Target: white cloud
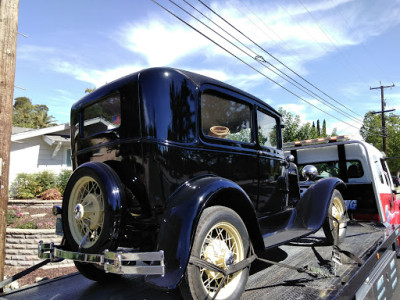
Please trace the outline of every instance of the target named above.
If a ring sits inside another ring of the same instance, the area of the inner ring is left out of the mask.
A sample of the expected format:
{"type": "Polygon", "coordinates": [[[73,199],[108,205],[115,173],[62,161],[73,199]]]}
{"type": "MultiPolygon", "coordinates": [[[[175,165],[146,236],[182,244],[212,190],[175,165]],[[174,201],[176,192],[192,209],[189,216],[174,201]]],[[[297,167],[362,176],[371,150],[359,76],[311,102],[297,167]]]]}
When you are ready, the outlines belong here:
{"type": "Polygon", "coordinates": [[[138,65],[122,66],[111,69],[100,70],[87,68],[77,65],[71,63],[66,61],[54,60],[52,63],[52,67],[55,71],[73,76],[75,79],[93,84],[95,87],[99,87],[107,83],[129,74],[136,72],[142,69],[143,67],[138,65]]]}
{"type": "Polygon", "coordinates": [[[121,45],[131,50],[144,56],[147,62],[151,66],[158,66],[169,65],[184,57],[200,50],[208,45],[207,41],[195,32],[178,23],[168,23],[161,20],[150,20],[149,22],[137,24],[128,24],[122,32],[122,36],[123,40],[121,45]]]}
{"type": "Polygon", "coordinates": [[[37,61],[38,57],[42,57],[46,55],[54,55],[57,51],[56,49],[52,47],[39,46],[35,45],[23,44],[20,47],[18,44],[17,51],[17,58],[18,60],[37,61]]]}

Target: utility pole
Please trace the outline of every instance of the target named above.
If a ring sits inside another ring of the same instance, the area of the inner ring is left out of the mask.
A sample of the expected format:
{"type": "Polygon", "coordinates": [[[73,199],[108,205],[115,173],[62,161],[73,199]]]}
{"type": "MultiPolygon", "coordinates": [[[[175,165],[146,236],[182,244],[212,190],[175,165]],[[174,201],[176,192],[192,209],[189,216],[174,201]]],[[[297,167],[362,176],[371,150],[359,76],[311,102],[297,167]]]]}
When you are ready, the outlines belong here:
{"type": "Polygon", "coordinates": [[[395,86],[393,83],[391,86],[382,86],[370,88],[370,90],[376,89],[380,89],[381,91],[381,111],[379,112],[374,112],[377,113],[381,113],[382,123],[382,131],[383,147],[383,151],[386,155],[387,154],[386,143],[386,134],[387,136],[385,121],[385,109],[384,90],[386,88],[391,88],[395,86]]]}
{"type": "Polygon", "coordinates": [[[6,220],[8,200],[9,164],[10,158],[11,136],[13,109],[13,101],[15,73],[18,24],[18,14],[19,0],[0,0],[0,140],[0,230],[0,282],[4,279],[5,246],[6,234],[6,220]]]}

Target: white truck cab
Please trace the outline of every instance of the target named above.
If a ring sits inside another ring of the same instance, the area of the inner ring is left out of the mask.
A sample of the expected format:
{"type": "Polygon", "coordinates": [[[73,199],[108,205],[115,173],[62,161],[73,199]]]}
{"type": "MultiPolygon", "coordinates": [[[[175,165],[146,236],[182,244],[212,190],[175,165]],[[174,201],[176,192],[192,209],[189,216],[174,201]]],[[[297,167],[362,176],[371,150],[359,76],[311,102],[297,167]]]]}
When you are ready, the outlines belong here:
{"type": "MultiPolygon", "coordinates": [[[[294,156],[294,162],[298,165],[300,175],[302,168],[307,165],[313,165],[317,168],[318,172],[317,180],[326,177],[338,177],[346,183],[347,188],[343,195],[346,202],[350,217],[359,220],[376,220],[388,224],[400,224],[399,206],[400,200],[396,200],[396,196],[390,172],[385,159],[385,154],[370,144],[362,141],[352,140],[345,136],[333,136],[335,137],[314,139],[285,143],[284,147],[286,155],[290,154],[294,156]]],[[[300,182],[300,192],[303,193],[308,186],[307,182],[300,182]]],[[[300,178],[300,181],[305,179],[300,178]]]]}

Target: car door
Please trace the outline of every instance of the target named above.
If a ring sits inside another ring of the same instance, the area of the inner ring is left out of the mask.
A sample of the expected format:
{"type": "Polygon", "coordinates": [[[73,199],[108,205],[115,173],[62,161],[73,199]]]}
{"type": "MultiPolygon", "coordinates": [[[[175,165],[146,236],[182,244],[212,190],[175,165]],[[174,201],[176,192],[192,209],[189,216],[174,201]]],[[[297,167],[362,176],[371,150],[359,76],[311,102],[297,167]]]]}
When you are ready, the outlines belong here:
{"type": "Polygon", "coordinates": [[[258,155],[259,154],[258,162],[259,164],[259,195],[256,209],[259,217],[267,216],[282,210],[284,208],[286,199],[285,195],[286,185],[282,164],[283,155],[281,139],[280,122],[280,118],[276,115],[269,111],[261,108],[257,108],[257,143],[259,147],[258,155]]]}
{"type": "Polygon", "coordinates": [[[191,164],[191,170],[207,168],[207,173],[214,174],[231,180],[238,184],[247,194],[255,207],[257,203],[258,185],[258,156],[253,133],[253,106],[250,99],[234,92],[213,86],[206,86],[202,92],[200,102],[200,136],[203,144],[200,153],[199,151],[202,162],[200,167],[191,164]]]}

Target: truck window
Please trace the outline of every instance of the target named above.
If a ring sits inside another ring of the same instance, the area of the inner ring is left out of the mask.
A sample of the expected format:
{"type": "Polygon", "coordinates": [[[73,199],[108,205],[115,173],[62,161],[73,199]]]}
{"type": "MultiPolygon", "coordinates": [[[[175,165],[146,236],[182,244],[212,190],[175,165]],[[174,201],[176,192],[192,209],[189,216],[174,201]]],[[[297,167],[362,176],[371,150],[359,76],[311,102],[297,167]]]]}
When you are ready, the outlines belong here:
{"type": "Polygon", "coordinates": [[[278,139],[277,132],[277,120],[273,117],[260,111],[257,111],[258,133],[258,141],[261,146],[269,147],[273,147],[276,148],[278,139]]]}
{"type": "Polygon", "coordinates": [[[121,121],[121,115],[120,94],[116,93],[106,97],[106,98],[87,107],[83,111],[83,133],[84,137],[85,137],[112,129],[119,128],[121,121]]]}
{"type": "MultiPolygon", "coordinates": [[[[332,177],[337,177],[341,178],[340,170],[338,161],[332,161],[328,162],[311,163],[317,168],[319,174],[319,178],[332,177]]],[[[361,162],[357,160],[346,160],[347,174],[347,178],[361,178],[364,174],[364,170],[363,170],[361,162]]],[[[300,164],[298,167],[300,175],[302,170],[306,164],[300,164]]],[[[303,180],[305,178],[300,178],[303,180]]]]}
{"type": "Polygon", "coordinates": [[[383,168],[383,171],[386,183],[389,186],[391,186],[389,175],[388,168],[384,159],[380,159],[382,170],[383,168]]]}
{"type": "Polygon", "coordinates": [[[381,167],[380,162],[380,161],[374,154],[373,157],[372,156],[374,163],[374,165],[376,170],[381,183],[384,184],[384,181],[381,167]]]}
{"type": "Polygon", "coordinates": [[[347,173],[348,178],[360,178],[364,175],[364,171],[362,167],[362,165],[360,161],[346,161],[347,173]]]}
{"type": "Polygon", "coordinates": [[[227,99],[223,96],[205,93],[201,96],[201,125],[202,131],[205,136],[242,142],[247,143],[252,143],[251,132],[251,107],[233,99],[227,99]]]}

